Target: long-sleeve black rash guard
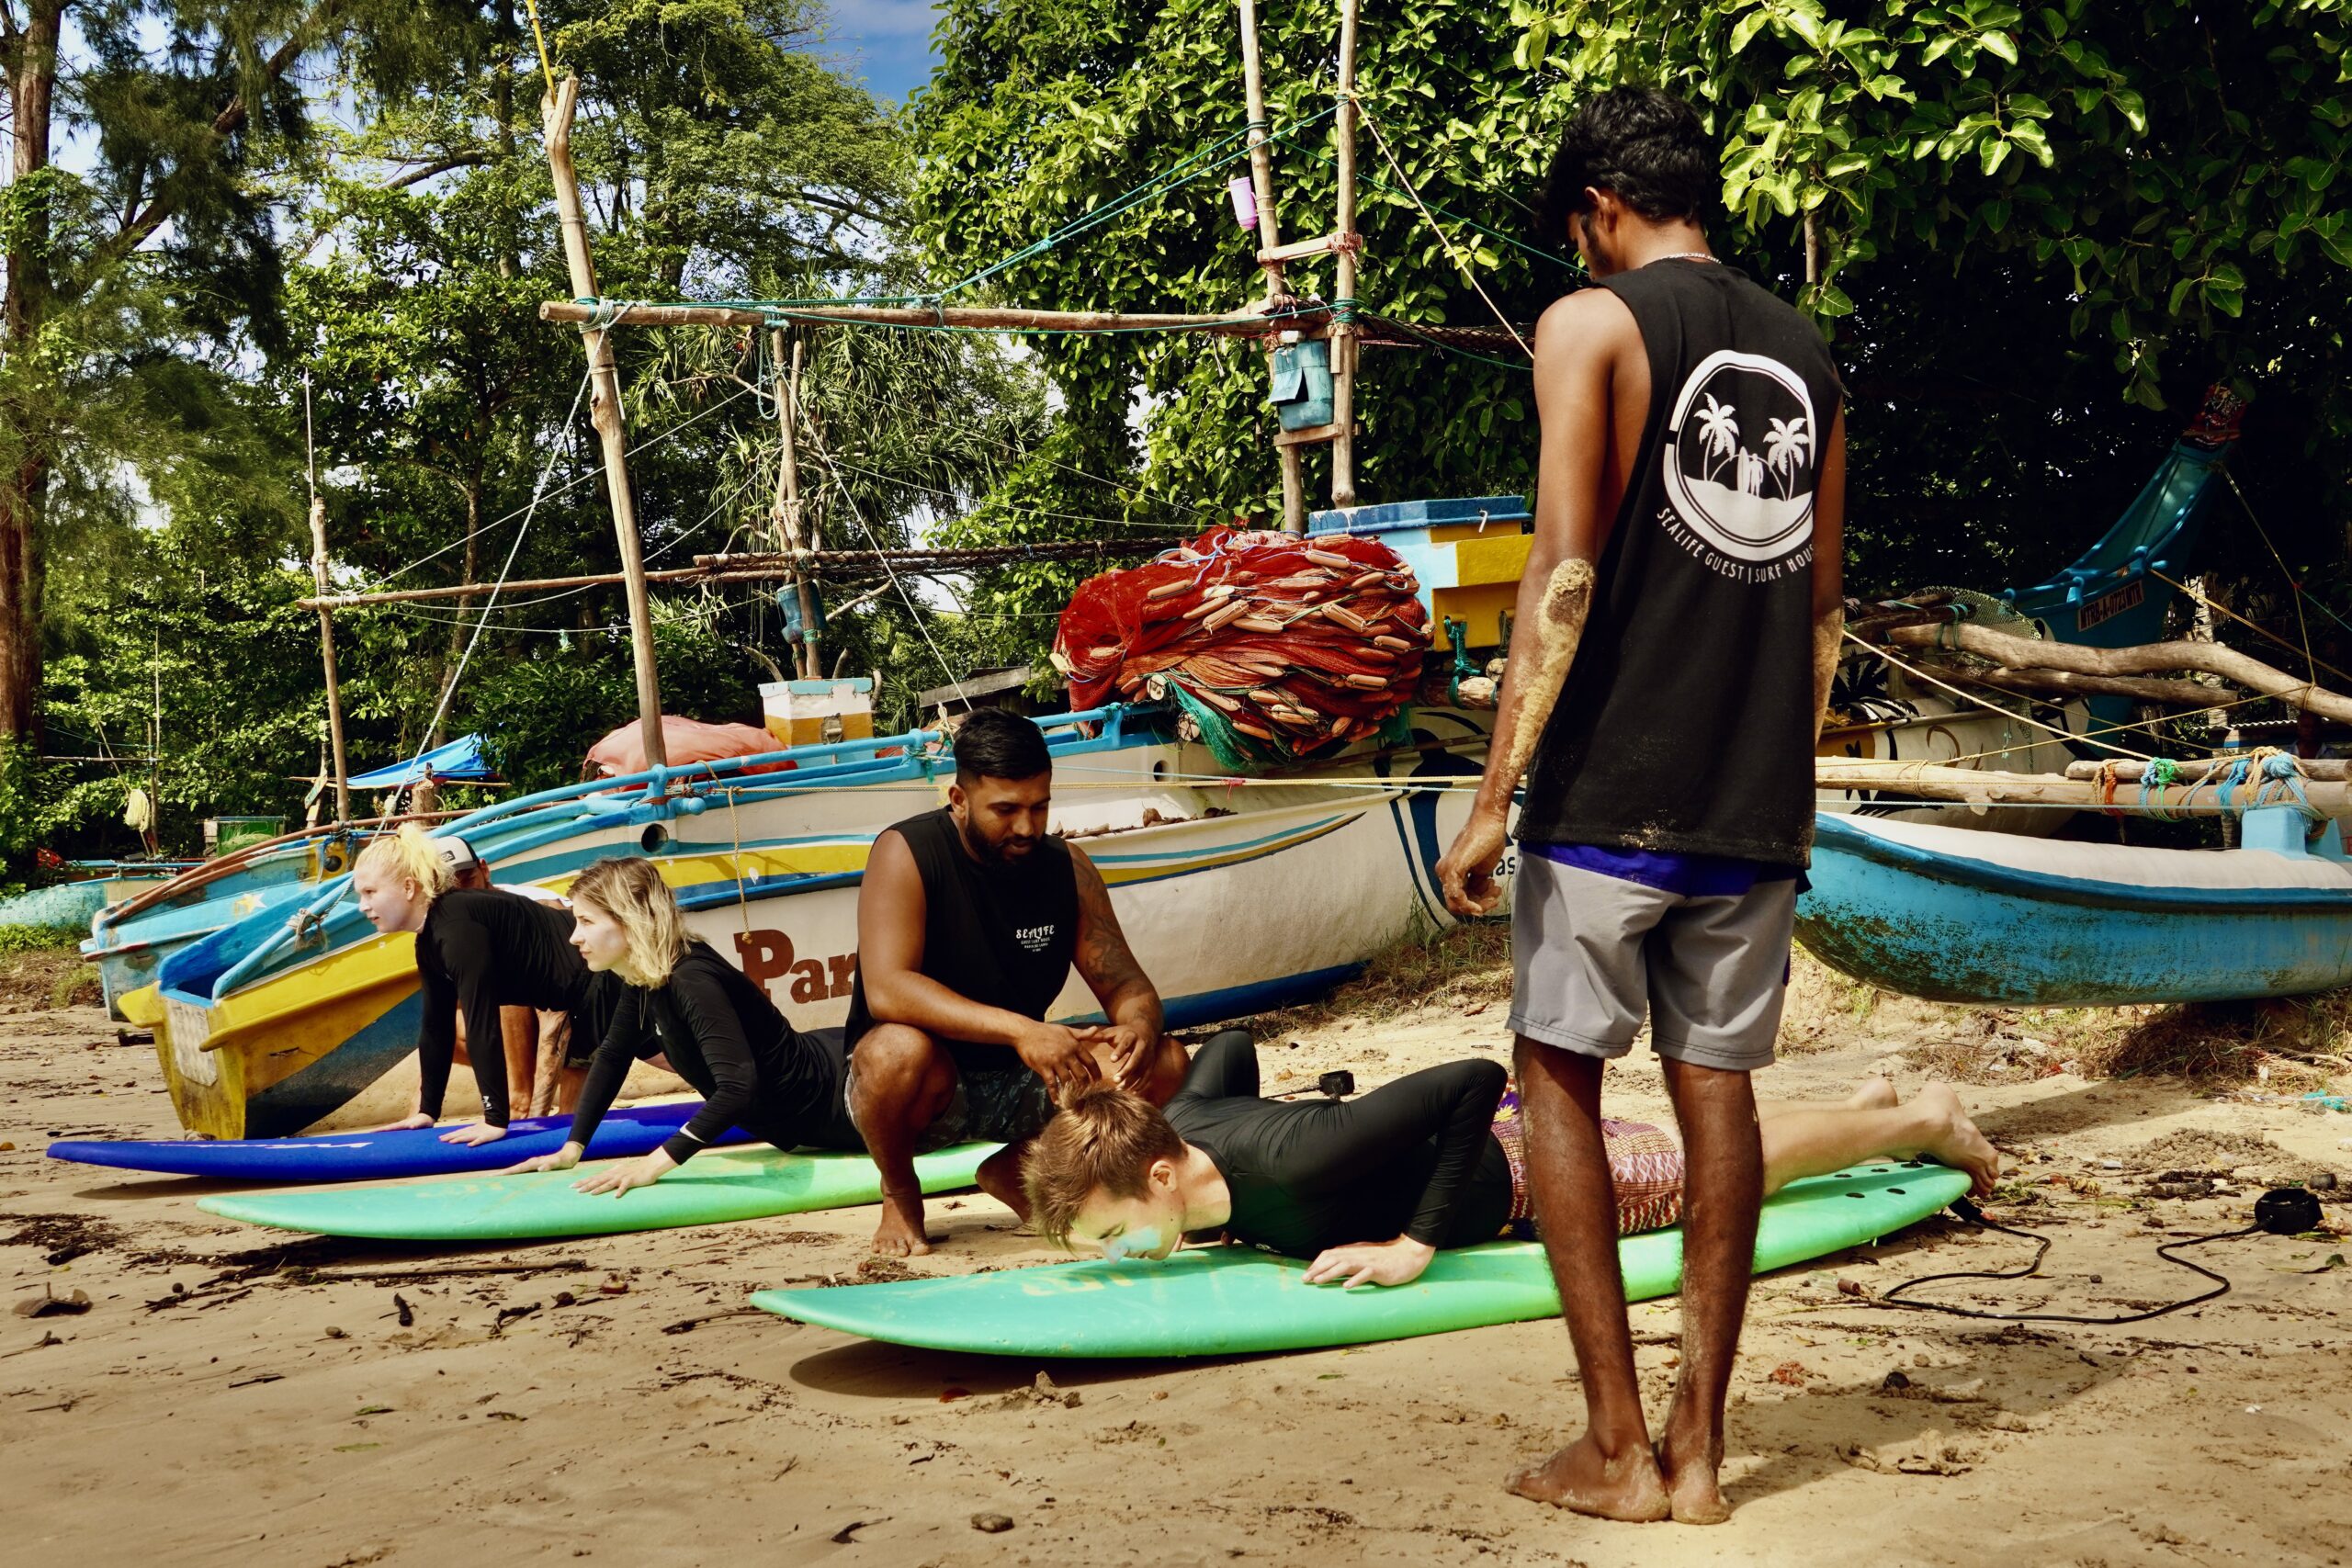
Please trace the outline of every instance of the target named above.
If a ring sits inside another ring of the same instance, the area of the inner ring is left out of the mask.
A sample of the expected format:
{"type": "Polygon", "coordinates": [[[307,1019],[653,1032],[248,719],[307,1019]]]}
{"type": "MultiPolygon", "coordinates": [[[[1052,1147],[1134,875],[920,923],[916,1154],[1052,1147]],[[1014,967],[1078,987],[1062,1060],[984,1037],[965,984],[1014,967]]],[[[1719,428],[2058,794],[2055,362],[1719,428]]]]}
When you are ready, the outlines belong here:
{"type": "Polygon", "coordinates": [[[1207,1153],[1227,1183],[1233,1204],[1226,1232],[1238,1240],[1298,1257],[1311,1257],[1329,1247],[1407,1236],[1441,1249],[1494,1238],[1510,1216],[1511,1187],[1508,1160],[1490,1126],[1508,1079],[1503,1066],[1485,1060],[1464,1060],[1414,1073],[1348,1101],[1283,1102],[1260,1099],[1256,1051],[1247,1035],[1234,1031],[1203,1047],[1164,1113],[1182,1138],[1207,1153]]]}
{"type": "Polygon", "coordinates": [[[694,941],[664,986],[623,988],[582,1086],[569,1139],[585,1146],[617,1094],[634,1060],[662,1053],[676,1074],[705,1097],[706,1103],[662,1148],[680,1164],[734,1127],[786,1149],[804,1145],[863,1152],[864,1145],[845,1111],[846,1055],[840,1030],[803,1032],[793,1028],[759,986],[702,942],[694,941]]]}
{"type": "Polygon", "coordinates": [[[414,943],[424,1012],[419,1033],[420,1111],[439,1117],[457,1043],[455,1019],[463,1010],[471,1066],[481,1096],[483,1122],[505,1127],[510,1116],[503,1037],[498,1011],[503,1005],[581,1013],[591,985],[591,973],[570,942],[573,922],[570,910],[500,889],[458,889],[435,898],[414,943]]]}

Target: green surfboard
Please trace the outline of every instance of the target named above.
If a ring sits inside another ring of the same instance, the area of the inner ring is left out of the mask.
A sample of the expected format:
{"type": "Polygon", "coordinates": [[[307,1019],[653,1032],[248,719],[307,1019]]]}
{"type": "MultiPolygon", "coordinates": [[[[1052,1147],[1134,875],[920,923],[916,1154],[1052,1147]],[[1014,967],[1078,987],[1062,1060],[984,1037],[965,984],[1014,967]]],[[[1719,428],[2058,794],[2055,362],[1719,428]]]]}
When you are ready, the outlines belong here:
{"type": "MultiPolygon", "coordinates": [[[[575,1192],[581,1170],[209,1197],[198,1203],[205,1212],[248,1223],[334,1236],[453,1242],[596,1235],[727,1223],[876,1202],[881,1196],[878,1171],[869,1157],[845,1153],[785,1154],[772,1149],[705,1152],[651,1185],[616,1196],[575,1192]]],[[[916,1169],[925,1193],[971,1187],[979,1164],[1001,1145],[967,1143],[916,1158],[916,1169]]]]}
{"type": "MultiPolygon", "coordinates": [[[[1237,1247],[1188,1249],[1161,1263],[1098,1260],[872,1285],[756,1292],[752,1304],[794,1320],[898,1344],[944,1350],[1043,1357],[1189,1357],[1306,1349],[1387,1340],[1556,1315],[1560,1305],[1540,1243],[1497,1242],[1442,1253],[1413,1285],[1351,1290],[1303,1283],[1304,1262],[1237,1247]]],[[[1759,1273],[1868,1242],[1936,1213],[1970,1188],[1966,1174],[1936,1165],[1890,1163],[1864,1166],[1792,1184],[1763,1204],[1755,1266],[1759,1273]]],[[[1629,1302],[1671,1294],[1679,1287],[1682,1235],[1678,1227],[1624,1237],[1619,1251],[1629,1302]]]]}

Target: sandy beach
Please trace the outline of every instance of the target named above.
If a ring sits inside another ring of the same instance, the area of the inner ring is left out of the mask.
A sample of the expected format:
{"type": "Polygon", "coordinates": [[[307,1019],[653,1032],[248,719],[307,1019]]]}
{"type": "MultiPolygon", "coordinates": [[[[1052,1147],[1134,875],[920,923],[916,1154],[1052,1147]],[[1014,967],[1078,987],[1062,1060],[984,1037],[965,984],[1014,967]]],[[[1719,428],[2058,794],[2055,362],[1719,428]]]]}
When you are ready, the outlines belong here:
{"type": "MultiPolygon", "coordinates": [[[[1340,1351],[1201,1362],[1037,1363],[899,1350],[747,1310],[752,1288],[1025,1266],[1053,1257],[978,1194],[932,1201],[936,1253],[900,1266],[868,1259],[871,1209],[635,1236],[469,1251],[305,1239],[219,1222],[194,1207],[208,1187],[179,1179],[127,1180],[43,1157],[52,1137],[177,1135],[151,1050],[121,1044],[95,1008],[0,1016],[0,1259],[16,1314],[0,1321],[0,1492],[9,1499],[0,1561],[352,1565],[485,1560],[1093,1565],[1317,1561],[1525,1564],[2340,1563],[2352,1550],[2352,1281],[2343,1185],[2328,1193],[2329,1241],[2251,1237],[2191,1251],[2233,1281],[2225,1299],[2133,1326],[2008,1325],[1875,1306],[1875,1293],[1917,1273],[2021,1265],[2031,1247],[1944,1221],[1758,1281],[1731,1410],[1728,1527],[1613,1526],[1543,1509],[1502,1492],[1505,1472],[1550,1450],[1579,1420],[1565,1331],[1549,1321],[1340,1351]],[[34,1303],[80,1292],[87,1311],[29,1315],[34,1303]]],[[[1971,1072],[1960,1093],[2015,1168],[1991,1213],[2053,1237],[2041,1279],[1940,1291],[1951,1302],[2098,1315],[2162,1303],[2206,1284],[2154,1258],[2160,1241],[2244,1225],[2265,1182],[2332,1174],[2352,1185],[2352,1119],[2152,1080],[2092,1082],[2054,1064],[1971,1072]]],[[[1882,1072],[1907,1097],[1965,1040],[2013,1040],[2015,1021],[1898,1003],[1859,1010],[1837,982],[1802,966],[1782,1062],[1758,1082],[1769,1097],[1819,1101],[1882,1072]]],[[[1457,1054],[1506,1054],[1503,1006],[1487,988],[1376,1019],[1347,1004],[1266,1021],[1270,1090],[1346,1066],[1363,1086],[1457,1054]]],[[[1634,1309],[1645,1382],[1661,1411],[1676,1359],[1672,1301],[1634,1309]]],[[[1665,1116],[1657,1071],[1641,1055],[1610,1080],[1619,1114],[1665,1116]]]]}

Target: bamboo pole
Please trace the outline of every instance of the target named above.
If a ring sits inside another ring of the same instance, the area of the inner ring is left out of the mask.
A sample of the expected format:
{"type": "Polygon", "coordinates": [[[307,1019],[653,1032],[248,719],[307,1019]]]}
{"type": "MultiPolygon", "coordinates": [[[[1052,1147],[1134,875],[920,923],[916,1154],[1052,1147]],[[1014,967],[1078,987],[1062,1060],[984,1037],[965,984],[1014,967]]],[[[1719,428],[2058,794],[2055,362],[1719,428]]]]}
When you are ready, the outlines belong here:
{"type": "MultiPolygon", "coordinates": [[[[1278,256],[1268,260],[1268,254],[1280,248],[1280,234],[1269,138],[1270,124],[1265,97],[1255,0],[1238,0],[1252,188],[1258,217],[1260,257],[1270,308],[1290,298],[1284,264],[1278,256]]],[[[1305,487],[1302,452],[1295,446],[1278,447],[1283,491],[1283,530],[1295,535],[1305,532],[1305,487]]],[[[1275,342],[1270,337],[1265,344],[1270,378],[1275,342]]]]}
{"type": "Polygon", "coordinates": [[[543,301],[537,310],[544,321],[588,325],[770,327],[777,321],[839,321],[903,327],[951,327],[987,331],[1039,331],[1085,333],[1204,331],[1215,335],[1258,336],[1289,324],[1312,325],[1327,313],[1318,310],[1271,322],[1261,308],[1245,308],[1224,315],[1050,310],[993,307],[834,305],[745,307],[605,300],[586,305],[575,299],[543,301]]]}
{"type": "MultiPolygon", "coordinates": [[[[600,324],[582,333],[592,381],[591,417],[600,439],[627,598],[643,752],[648,768],[667,766],[653,637],[639,536],[628,470],[619,382],[610,331],[600,324]]],[[[580,85],[578,76],[568,74],[543,100],[543,121],[571,285],[576,296],[594,299],[597,288],[570,139],[580,85]]]]}
{"type": "MultiPolygon", "coordinates": [[[[1843,791],[1865,791],[1976,805],[2022,804],[2172,813],[2219,811],[2218,785],[2206,783],[2168,786],[2149,791],[2144,801],[2137,795],[2108,801],[2103,787],[2094,781],[2051,774],[2025,774],[1932,764],[1878,761],[1863,759],[1815,758],[1815,788],[1843,791]]],[[[2352,784],[2335,781],[2313,781],[2301,786],[2311,807],[2321,815],[2338,818],[2352,810],[2352,784]]],[[[2269,804],[2300,804],[2274,797],[2269,804]]],[[[2249,784],[2239,798],[2252,796],[2249,784]]]]}
{"type": "MultiPolygon", "coordinates": [[[[806,547],[801,526],[802,508],[798,477],[796,431],[805,343],[796,340],[792,345],[789,374],[777,388],[777,416],[780,442],[779,480],[775,516],[786,548],[797,555],[806,547]]],[[[797,663],[803,679],[816,679],[820,672],[818,632],[819,600],[808,572],[797,570],[792,578],[803,627],[801,647],[796,651],[797,663]]],[[[772,330],[771,342],[774,362],[782,366],[784,333],[781,328],[772,330]]]]}
{"type": "MultiPolygon", "coordinates": [[[[318,609],[337,823],[348,822],[351,818],[345,730],[339,698],[339,679],[331,611],[322,604],[318,609]]],[[[323,599],[328,590],[328,555],[323,502],[317,487],[311,411],[311,378],[307,369],[304,374],[306,450],[310,496],[309,522],[313,547],[312,565],[316,591],[323,599]]]]}
{"type": "Polygon", "coordinates": [[[1899,627],[1890,634],[1891,642],[1924,649],[1958,648],[2011,669],[2052,669],[2086,675],[2130,676],[2195,671],[2216,675],[2251,692],[2335,720],[2352,722],[2352,699],[2294,678],[2242,652],[2213,643],[2179,641],[2110,649],[2013,637],[1974,626],[1899,627]]]}
{"type": "Polygon", "coordinates": [[[1331,498],[1334,508],[1352,507],[1357,502],[1352,442],[1354,413],[1355,330],[1352,320],[1357,282],[1355,140],[1357,112],[1355,96],[1358,0],[1341,0],[1338,71],[1336,236],[1339,245],[1334,289],[1335,309],[1329,333],[1333,382],[1333,423],[1336,429],[1331,450],[1331,498]]]}

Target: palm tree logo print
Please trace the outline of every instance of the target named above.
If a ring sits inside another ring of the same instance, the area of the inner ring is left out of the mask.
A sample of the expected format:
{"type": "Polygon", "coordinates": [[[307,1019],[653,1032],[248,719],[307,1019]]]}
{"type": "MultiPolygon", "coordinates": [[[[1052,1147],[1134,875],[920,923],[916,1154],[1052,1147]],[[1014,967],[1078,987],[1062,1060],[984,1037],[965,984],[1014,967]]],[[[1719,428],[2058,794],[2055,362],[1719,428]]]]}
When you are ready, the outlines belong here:
{"type": "Polygon", "coordinates": [[[1684,381],[1673,407],[1663,475],[1669,501],[1696,538],[1729,560],[1760,563],[1778,559],[1802,547],[1811,536],[1819,429],[1807,384],[1790,367],[1768,355],[1722,349],[1704,357],[1684,381]]]}
{"type": "Polygon", "coordinates": [[[1715,459],[1739,452],[1739,433],[1736,411],[1711,394],[1703,394],[1704,407],[1699,416],[1701,441],[1708,463],[1702,476],[1712,481],[1716,478],[1715,459]]]}
{"type": "Polygon", "coordinates": [[[1773,474],[1781,476],[1782,498],[1792,497],[1797,477],[1806,468],[1812,454],[1813,442],[1809,418],[1800,415],[1790,419],[1772,418],[1770,422],[1771,428],[1766,438],[1765,465],[1773,474]]]}

